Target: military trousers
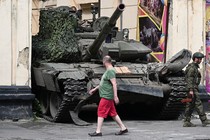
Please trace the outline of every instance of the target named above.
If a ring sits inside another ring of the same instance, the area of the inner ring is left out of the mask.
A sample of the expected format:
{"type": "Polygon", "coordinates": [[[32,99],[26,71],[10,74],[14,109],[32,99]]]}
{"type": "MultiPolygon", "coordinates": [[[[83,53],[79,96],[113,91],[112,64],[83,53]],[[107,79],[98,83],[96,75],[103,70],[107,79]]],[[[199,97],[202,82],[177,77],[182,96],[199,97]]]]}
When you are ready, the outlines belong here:
{"type": "Polygon", "coordinates": [[[205,113],[204,112],[203,105],[198,94],[198,90],[195,90],[194,93],[194,97],[192,98],[192,102],[188,102],[186,105],[185,114],[185,120],[183,121],[187,121],[190,122],[191,120],[191,116],[194,110],[198,113],[199,117],[202,122],[206,120],[207,118],[205,113]]]}

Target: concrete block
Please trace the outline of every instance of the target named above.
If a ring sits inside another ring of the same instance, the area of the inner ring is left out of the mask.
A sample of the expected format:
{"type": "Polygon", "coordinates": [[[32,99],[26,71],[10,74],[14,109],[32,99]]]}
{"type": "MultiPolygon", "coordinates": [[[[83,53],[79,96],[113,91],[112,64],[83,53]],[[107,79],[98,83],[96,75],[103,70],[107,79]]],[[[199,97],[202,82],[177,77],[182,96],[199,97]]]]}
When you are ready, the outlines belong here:
{"type": "Polygon", "coordinates": [[[3,120],[8,119],[15,120],[24,119],[28,119],[32,117],[33,116],[32,109],[32,101],[34,100],[35,96],[34,94],[31,94],[31,91],[29,87],[25,86],[0,86],[0,119],[3,120]]]}

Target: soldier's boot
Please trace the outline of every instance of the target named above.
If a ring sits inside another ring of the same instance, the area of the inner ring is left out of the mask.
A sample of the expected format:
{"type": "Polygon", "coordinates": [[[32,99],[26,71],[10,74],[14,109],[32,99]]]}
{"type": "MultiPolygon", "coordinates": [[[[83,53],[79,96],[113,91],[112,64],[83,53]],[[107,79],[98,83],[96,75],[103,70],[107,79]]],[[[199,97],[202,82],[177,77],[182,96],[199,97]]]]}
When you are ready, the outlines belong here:
{"type": "Polygon", "coordinates": [[[208,119],[204,120],[206,121],[202,121],[202,126],[204,127],[208,125],[210,125],[210,120],[208,119]]]}
{"type": "Polygon", "coordinates": [[[205,114],[203,115],[201,115],[199,116],[202,123],[203,128],[204,127],[208,125],[210,125],[210,120],[208,119],[207,118],[205,114]]]}
{"type": "Polygon", "coordinates": [[[196,127],[196,125],[190,122],[191,120],[191,118],[190,117],[186,117],[184,120],[183,128],[184,127],[196,127]]]}
{"type": "Polygon", "coordinates": [[[197,126],[189,121],[185,121],[183,125],[183,127],[195,127],[197,126]]]}

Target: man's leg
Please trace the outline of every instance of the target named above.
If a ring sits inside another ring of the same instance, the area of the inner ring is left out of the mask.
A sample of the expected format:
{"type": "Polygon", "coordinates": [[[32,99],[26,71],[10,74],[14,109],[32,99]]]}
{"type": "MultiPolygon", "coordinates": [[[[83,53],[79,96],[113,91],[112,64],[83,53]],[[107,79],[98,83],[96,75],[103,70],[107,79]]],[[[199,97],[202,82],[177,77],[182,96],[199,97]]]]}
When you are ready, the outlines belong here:
{"type": "Polygon", "coordinates": [[[203,105],[198,94],[198,92],[195,92],[194,96],[195,94],[195,110],[196,110],[203,125],[204,126],[208,125],[209,123],[210,125],[210,120],[208,120],[204,111],[203,106],[203,105]]]}
{"type": "Polygon", "coordinates": [[[108,111],[106,107],[108,103],[108,100],[107,100],[103,98],[101,98],[98,108],[97,114],[98,116],[97,122],[97,126],[96,133],[101,133],[101,129],[103,124],[104,118],[106,118],[106,117],[108,113],[107,114],[108,111]]]}
{"type": "Polygon", "coordinates": [[[105,117],[106,119],[107,113],[107,111],[105,107],[106,105],[106,100],[102,98],[100,101],[98,108],[98,112],[97,113],[98,117],[97,122],[97,127],[95,132],[93,133],[89,133],[90,136],[102,136],[101,130],[103,123],[105,117]]]}
{"type": "Polygon", "coordinates": [[[103,124],[104,118],[100,117],[98,117],[97,124],[96,134],[97,133],[101,133],[101,129],[103,124]]]}
{"type": "Polygon", "coordinates": [[[109,115],[112,116],[113,120],[115,120],[119,127],[120,127],[120,131],[114,134],[117,135],[121,135],[128,132],[128,130],[123,123],[120,118],[116,111],[115,104],[114,106],[114,101],[112,101],[110,110],[109,115]]]}
{"type": "Polygon", "coordinates": [[[97,128],[95,132],[91,133],[88,134],[88,135],[93,137],[98,136],[102,136],[101,130],[104,119],[105,118],[99,117],[98,116],[97,127],[97,128]]]}
{"type": "Polygon", "coordinates": [[[195,101],[193,98],[192,102],[188,102],[186,105],[185,113],[185,117],[183,127],[195,127],[195,125],[189,121],[191,121],[191,116],[193,112],[195,105],[195,101]]]}
{"type": "Polygon", "coordinates": [[[121,130],[122,131],[126,129],[125,125],[123,123],[118,115],[117,115],[113,117],[112,117],[117,123],[121,130]]]}
{"type": "Polygon", "coordinates": [[[121,130],[118,132],[114,134],[116,135],[122,135],[128,132],[128,130],[122,122],[119,116],[117,115],[112,117],[115,121],[116,121],[119,126],[121,130]]]}
{"type": "Polygon", "coordinates": [[[111,101],[110,105],[111,104],[110,110],[108,115],[112,117],[113,119],[114,120],[115,120],[119,127],[120,127],[121,131],[125,130],[126,128],[124,124],[122,122],[119,116],[116,111],[115,104],[114,106],[114,101],[111,101]]]}

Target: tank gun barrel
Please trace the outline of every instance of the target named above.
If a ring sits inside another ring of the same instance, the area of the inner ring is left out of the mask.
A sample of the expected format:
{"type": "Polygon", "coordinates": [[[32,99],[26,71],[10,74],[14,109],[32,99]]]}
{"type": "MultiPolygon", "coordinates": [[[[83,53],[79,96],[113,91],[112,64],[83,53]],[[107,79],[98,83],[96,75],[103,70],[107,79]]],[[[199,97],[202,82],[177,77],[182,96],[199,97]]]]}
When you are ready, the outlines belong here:
{"type": "Polygon", "coordinates": [[[108,34],[109,34],[111,30],[115,25],[117,20],[120,16],[124,10],[125,6],[124,4],[120,4],[116,9],[112,15],[109,19],[107,23],[104,26],[102,30],[99,34],[98,36],[90,47],[87,49],[83,58],[83,61],[88,61],[92,58],[95,57],[98,51],[101,46],[101,45],[106,38],[108,34]]]}

